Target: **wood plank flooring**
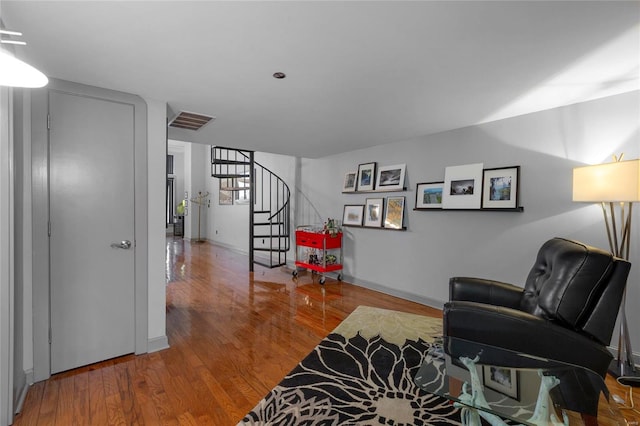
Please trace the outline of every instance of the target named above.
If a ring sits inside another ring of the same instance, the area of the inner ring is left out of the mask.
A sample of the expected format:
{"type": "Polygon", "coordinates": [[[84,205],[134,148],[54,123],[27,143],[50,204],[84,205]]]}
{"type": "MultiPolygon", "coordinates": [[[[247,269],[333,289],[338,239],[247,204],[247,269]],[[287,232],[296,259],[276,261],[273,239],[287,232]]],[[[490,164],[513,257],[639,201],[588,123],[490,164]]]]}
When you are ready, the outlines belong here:
{"type": "MultiPolygon", "coordinates": [[[[257,266],[255,273],[249,273],[247,256],[206,243],[189,243],[181,239],[169,238],[167,244],[167,332],[171,349],[140,356],[130,355],[54,375],[48,380],[34,384],[28,392],[22,413],[16,417],[15,425],[234,425],[274,386],[331,331],[360,304],[438,317],[442,317],[439,310],[327,278],[324,286],[319,285],[317,276],[302,273],[295,282],[287,269],[271,270],[257,266]]],[[[612,392],[625,396],[625,389],[608,379],[612,392]]],[[[624,410],[631,425],[640,418],[633,410],[624,410]]]]}

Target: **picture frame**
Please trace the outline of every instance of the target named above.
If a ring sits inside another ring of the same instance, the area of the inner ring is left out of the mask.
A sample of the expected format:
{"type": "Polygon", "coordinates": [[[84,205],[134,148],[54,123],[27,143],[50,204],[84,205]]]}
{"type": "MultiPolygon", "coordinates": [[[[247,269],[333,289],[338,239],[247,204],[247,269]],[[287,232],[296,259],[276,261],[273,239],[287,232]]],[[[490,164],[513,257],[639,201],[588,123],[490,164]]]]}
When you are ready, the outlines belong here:
{"type": "Polygon", "coordinates": [[[416,186],[416,198],[415,209],[442,209],[442,200],[444,184],[444,181],[438,181],[436,182],[432,182],[418,183],[416,186]]]}
{"type": "Polygon", "coordinates": [[[443,191],[442,204],[443,209],[480,209],[481,205],[483,167],[483,163],[476,163],[467,165],[453,166],[445,167],[445,178],[443,191]]]}
{"type": "Polygon", "coordinates": [[[393,229],[403,229],[405,197],[403,196],[398,196],[394,197],[387,197],[384,215],[384,228],[393,229]]]}
{"type": "Polygon", "coordinates": [[[342,222],[343,226],[362,226],[364,213],[364,205],[344,205],[343,216],[343,220],[342,222]]]}
{"type": "Polygon", "coordinates": [[[355,192],[356,190],[356,185],[358,176],[358,172],[356,171],[350,171],[345,174],[345,177],[343,183],[343,187],[342,192],[355,192]]]}
{"type": "Polygon", "coordinates": [[[516,209],[519,205],[519,198],[520,166],[511,166],[498,168],[484,169],[483,174],[482,208],[495,209],[516,209]]]}
{"type": "Polygon", "coordinates": [[[384,205],[384,198],[367,198],[366,200],[364,212],[364,226],[369,227],[381,227],[382,225],[384,205]]]}
{"type": "Polygon", "coordinates": [[[499,393],[518,401],[520,400],[519,383],[519,373],[516,369],[487,365],[483,365],[483,382],[486,387],[499,393]]]}
{"type": "Polygon", "coordinates": [[[406,164],[397,164],[399,165],[383,166],[378,168],[376,180],[376,190],[382,191],[403,190],[404,188],[406,164]]]}
{"type": "Polygon", "coordinates": [[[356,191],[373,191],[375,187],[375,179],[376,165],[375,161],[370,163],[363,163],[358,166],[357,185],[356,191]]]}
{"type": "Polygon", "coordinates": [[[219,205],[233,205],[233,201],[234,195],[232,189],[234,186],[234,178],[219,178],[219,194],[218,198],[219,202],[219,205]]]}

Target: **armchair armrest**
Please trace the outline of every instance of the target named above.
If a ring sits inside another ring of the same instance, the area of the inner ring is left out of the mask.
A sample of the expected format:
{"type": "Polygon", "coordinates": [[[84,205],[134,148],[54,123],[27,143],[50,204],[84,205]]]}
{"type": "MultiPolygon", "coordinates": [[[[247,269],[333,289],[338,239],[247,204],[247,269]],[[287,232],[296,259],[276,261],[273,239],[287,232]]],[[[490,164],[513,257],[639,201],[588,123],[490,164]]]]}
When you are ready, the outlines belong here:
{"type": "Polygon", "coordinates": [[[605,346],[581,334],[525,312],[510,308],[471,302],[456,301],[445,304],[443,315],[444,335],[503,348],[532,355],[561,361],[586,367],[604,377],[607,371],[612,356],[605,346]]]}
{"type": "Polygon", "coordinates": [[[463,277],[452,277],[449,281],[449,301],[468,301],[488,304],[513,308],[518,308],[523,294],[523,289],[512,284],[479,278],[463,277]]]}

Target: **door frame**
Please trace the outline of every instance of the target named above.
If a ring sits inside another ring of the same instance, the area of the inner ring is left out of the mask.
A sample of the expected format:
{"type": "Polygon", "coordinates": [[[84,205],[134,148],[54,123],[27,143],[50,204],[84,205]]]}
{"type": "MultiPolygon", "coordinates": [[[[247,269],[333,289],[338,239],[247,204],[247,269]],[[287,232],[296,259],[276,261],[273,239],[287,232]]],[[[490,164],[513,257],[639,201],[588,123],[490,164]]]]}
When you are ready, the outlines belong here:
{"type": "Polygon", "coordinates": [[[32,140],[32,181],[33,215],[33,354],[34,380],[39,381],[49,378],[51,369],[49,334],[50,326],[50,260],[48,231],[49,213],[49,145],[48,122],[49,95],[52,91],[132,105],[134,109],[134,225],[135,250],[134,259],[135,329],[135,354],[147,353],[148,333],[148,280],[147,169],[147,109],[146,102],[138,96],[61,80],[51,79],[45,88],[31,90],[32,118],[31,126],[32,140]]]}

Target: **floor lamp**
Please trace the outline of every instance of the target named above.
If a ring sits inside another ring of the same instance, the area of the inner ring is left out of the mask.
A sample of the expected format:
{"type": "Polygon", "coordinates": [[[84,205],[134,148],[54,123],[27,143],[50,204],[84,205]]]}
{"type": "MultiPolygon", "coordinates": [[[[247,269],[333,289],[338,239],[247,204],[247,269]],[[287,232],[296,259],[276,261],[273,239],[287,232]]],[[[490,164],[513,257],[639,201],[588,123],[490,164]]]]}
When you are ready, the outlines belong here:
{"type": "MultiPolygon", "coordinates": [[[[575,168],[573,172],[573,201],[582,202],[601,203],[611,252],[618,257],[629,260],[630,237],[633,203],[640,201],[640,159],[623,161],[621,154],[620,158],[614,157],[615,161],[611,163],[575,168]]],[[[620,333],[618,345],[618,357],[612,364],[609,370],[616,378],[628,377],[639,377],[640,373],[635,369],[625,310],[626,290],[620,309],[620,333]]]]}

